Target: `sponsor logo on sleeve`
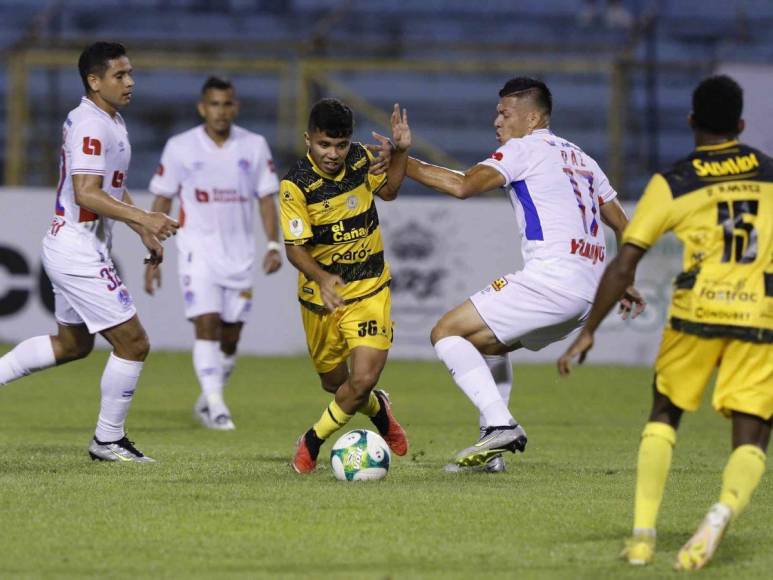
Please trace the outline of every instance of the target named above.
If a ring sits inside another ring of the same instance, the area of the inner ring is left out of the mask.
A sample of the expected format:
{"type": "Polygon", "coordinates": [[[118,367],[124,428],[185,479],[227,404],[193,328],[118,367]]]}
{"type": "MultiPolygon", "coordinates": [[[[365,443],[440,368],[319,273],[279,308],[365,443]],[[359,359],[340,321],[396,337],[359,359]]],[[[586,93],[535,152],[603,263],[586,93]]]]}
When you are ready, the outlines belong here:
{"type": "Polygon", "coordinates": [[[290,233],[294,236],[298,237],[302,235],[304,231],[304,224],[302,220],[298,216],[290,219],[288,224],[290,233]]]}
{"type": "Polygon", "coordinates": [[[504,277],[500,277],[492,282],[491,286],[494,290],[495,291],[499,292],[500,291],[508,284],[508,280],[504,277]]]}
{"type": "Polygon", "coordinates": [[[501,152],[497,151],[497,152],[492,153],[491,158],[492,158],[498,161],[502,161],[503,157],[503,155],[501,152]]]}

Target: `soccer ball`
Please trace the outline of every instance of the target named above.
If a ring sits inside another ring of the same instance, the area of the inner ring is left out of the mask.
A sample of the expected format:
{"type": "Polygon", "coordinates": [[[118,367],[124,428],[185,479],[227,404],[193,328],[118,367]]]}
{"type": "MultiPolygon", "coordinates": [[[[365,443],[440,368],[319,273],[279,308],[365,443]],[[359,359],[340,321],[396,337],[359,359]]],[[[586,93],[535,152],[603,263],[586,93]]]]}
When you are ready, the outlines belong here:
{"type": "Polygon", "coordinates": [[[381,436],[376,433],[362,429],[358,429],[347,432],[336,441],[331,450],[331,464],[334,475],[338,480],[347,481],[379,480],[386,476],[390,465],[391,455],[387,444],[381,436]]]}

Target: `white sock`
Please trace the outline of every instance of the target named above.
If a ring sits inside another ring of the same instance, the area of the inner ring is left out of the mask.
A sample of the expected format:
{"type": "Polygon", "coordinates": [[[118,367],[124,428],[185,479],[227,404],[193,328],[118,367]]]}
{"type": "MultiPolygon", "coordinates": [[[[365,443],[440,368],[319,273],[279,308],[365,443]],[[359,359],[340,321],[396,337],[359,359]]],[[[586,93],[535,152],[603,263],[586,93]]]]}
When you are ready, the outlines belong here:
{"type": "Polygon", "coordinates": [[[95,435],[96,439],[102,442],[113,442],[119,440],[125,436],[124,426],[136,387],[143,365],[142,361],[131,361],[120,358],[111,353],[103,373],[101,381],[101,399],[100,410],[95,435]]]}
{"type": "MultiPolygon", "coordinates": [[[[482,355],[489,369],[496,384],[497,389],[505,405],[508,406],[512,387],[513,377],[512,366],[509,357],[509,352],[502,355],[482,355]]],[[[479,424],[482,431],[489,426],[485,421],[485,417],[481,414],[479,418],[479,424]]]]}
{"type": "Polygon", "coordinates": [[[30,338],[20,343],[12,350],[0,358],[0,385],[4,385],[34,372],[48,368],[56,364],[51,337],[46,335],[30,338]]]}
{"type": "Polygon", "coordinates": [[[497,386],[482,355],[470,342],[460,336],[451,336],[439,340],[435,345],[435,350],[439,358],[447,367],[457,385],[467,396],[485,418],[487,425],[498,426],[513,424],[514,420],[498,391],[497,386]]]}
{"type": "Polygon", "coordinates": [[[221,364],[223,376],[223,382],[225,388],[235,367],[236,363],[236,354],[230,355],[225,354],[221,349],[220,353],[221,357],[221,364]]]}
{"type": "Polygon", "coordinates": [[[211,418],[215,418],[222,414],[229,414],[223,399],[223,374],[219,341],[195,339],[193,353],[193,363],[211,418]]]}

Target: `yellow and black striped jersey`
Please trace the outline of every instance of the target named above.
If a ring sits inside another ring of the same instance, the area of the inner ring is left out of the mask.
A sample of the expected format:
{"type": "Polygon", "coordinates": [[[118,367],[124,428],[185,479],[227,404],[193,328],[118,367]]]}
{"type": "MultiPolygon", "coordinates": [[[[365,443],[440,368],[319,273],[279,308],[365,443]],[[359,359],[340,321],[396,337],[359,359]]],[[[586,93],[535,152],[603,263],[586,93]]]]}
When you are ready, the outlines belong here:
{"type": "Polygon", "coordinates": [[[672,328],[688,333],[709,337],[732,337],[755,342],[773,343],[773,159],[754,148],[732,141],[717,145],[698,147],[690,156],[678,162],[669,170],[652,177],[625,232],[623,242],[647,249],[666,231],[672,231],[684,245],[683,272],[676,277],[669,317],[672,328]]]}
{"type": "MultiPolygon", "coordinates": [[[[368,173],[372,156],[361,144],[353,142],[339,175],[331,177],[317,167],[309,155],[297,162],[280,183],[280,219],[286,244],[305,245],[311,255],[326,271],[339,275],[346,284],[339,292],[345,301],[352,301],[371,295],[383,288],[390,280],[389,268],[384,258],[383,245],[374,195],[386,182],[386,174],[375,176],[368,173]]],[[[301,303],[312,310],[319,311],[324,308],[318,285],[299,271],[298,296],[301,303]]]]}

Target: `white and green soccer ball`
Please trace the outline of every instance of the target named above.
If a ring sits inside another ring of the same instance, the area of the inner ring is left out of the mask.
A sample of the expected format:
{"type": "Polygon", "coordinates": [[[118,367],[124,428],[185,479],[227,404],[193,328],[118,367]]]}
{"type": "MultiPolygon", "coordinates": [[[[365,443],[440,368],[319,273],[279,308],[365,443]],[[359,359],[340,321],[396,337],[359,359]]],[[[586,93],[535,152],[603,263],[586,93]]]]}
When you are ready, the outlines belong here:
{"type": "Polygon", "coordinates": [[[386,476],[391,462],[391,454],[387,444],[381,436],[374,432],[362,429],[350,431],[343,435],[336,441],[331,450],[331,464],[334,475],[338,480],[348,481],[380,480],[386,476]]]}

